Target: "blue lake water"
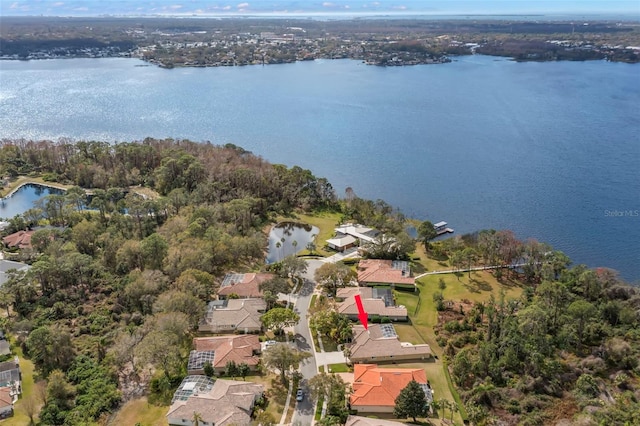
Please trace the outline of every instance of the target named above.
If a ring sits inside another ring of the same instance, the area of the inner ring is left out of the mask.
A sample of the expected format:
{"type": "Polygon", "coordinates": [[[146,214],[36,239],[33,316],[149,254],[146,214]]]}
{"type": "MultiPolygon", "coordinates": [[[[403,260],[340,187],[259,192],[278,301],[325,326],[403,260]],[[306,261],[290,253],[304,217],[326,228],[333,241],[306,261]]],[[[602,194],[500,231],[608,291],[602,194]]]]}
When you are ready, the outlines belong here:
{"type": "Polygon", "coordinates": [[[306,249],[308,243],[315,242],[315,237],[319,234],[319,229],[314,226],[307,225],[291,222],[283,222],[271,228],[269,235],[268,250],[266,262],[270,264],[281,260],[288,256],[295,254],[306,249]]]}
{"type": "Polygon", "coordinates": [[[0,218],[8,219],[20,214],[34,207],[34,202],[43,197],[50,195],[54,195],[64,193],[61,190],[39,185],[28,184],[23,186],[10,197],[9,198],[0,200],[0,218]]]}
{"type": "Polygon", "coordinates": [[[80,59],[0,63],[0,138],[63,138],[120,141],[157,137],[186,138],[239,145],[275,163],[297,164],[329,179],[341,197],[348,185],[361,197],[386,200],[409,216],[436,221],[445,220],[459,234],[485,228],[512,229],[522,238],[536,238],[566,252],[575,262],[618,269],[627,280],[640,281],[640,66],[600,61],[580,62],[518,63],[500,58],[468,55],[449,64],[391,68],[372,67],[351,60],[323,60],[265,67],[165,69],[137,66],[144,63],[134,59],[80,59]]]}

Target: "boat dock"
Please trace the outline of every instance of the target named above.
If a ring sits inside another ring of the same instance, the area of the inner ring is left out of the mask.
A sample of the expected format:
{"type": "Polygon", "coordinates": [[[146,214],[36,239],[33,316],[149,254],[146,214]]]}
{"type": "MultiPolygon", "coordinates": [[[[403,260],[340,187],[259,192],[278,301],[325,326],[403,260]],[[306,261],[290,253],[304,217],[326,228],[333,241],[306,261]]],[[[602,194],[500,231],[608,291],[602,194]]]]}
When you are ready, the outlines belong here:
{"type": "Polygon", "coordinates": [[[454,229],[447,227],[447,222],[442,221],[435,224],[434,225],[434,229],[435,229],[438,236],[449,233],[454,233],[454,229]]]}

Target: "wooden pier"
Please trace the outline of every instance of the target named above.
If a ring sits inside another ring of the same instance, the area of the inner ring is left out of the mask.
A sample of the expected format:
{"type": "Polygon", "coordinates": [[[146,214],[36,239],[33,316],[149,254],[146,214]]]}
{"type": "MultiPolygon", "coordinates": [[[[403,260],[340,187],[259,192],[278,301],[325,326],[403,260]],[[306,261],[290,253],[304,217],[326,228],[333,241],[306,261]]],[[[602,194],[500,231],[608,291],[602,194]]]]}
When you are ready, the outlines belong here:
{"type": "Polygon", "coordinates": [[[438,236],[449,233],[454,233],[454,229],[447,227],[447,222],[442,221],[435,224],[434,223],[434,228],[438,236]]]}

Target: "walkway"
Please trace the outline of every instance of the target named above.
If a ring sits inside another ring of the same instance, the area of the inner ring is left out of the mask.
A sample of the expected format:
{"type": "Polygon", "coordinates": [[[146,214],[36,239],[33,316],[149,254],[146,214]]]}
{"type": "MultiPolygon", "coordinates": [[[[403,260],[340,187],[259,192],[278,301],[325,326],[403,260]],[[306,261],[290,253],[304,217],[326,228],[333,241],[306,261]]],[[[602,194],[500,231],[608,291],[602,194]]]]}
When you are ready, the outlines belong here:
{"type": "Polygon", "coordinates": [[[356,246],[348,249],[343,252],[338,253],[326,258],[320,260],[323,262],[332,263],[336,263],[343,260],[350,258],[355,258],[359,256],[356,246]]]}
{"type": "Polygon", "coordinates": [[[525,266],[528,263],[516,263],[518,264],[504,265],[499,265],[478,267],[459,269],[444,270],[436,271],[426,272],[415,277],[416,280],[425,276],[432,275],[444,274],[448,274],[462,272],[490,270],[496,269],[507,268],[511,269],[525,266]]]}

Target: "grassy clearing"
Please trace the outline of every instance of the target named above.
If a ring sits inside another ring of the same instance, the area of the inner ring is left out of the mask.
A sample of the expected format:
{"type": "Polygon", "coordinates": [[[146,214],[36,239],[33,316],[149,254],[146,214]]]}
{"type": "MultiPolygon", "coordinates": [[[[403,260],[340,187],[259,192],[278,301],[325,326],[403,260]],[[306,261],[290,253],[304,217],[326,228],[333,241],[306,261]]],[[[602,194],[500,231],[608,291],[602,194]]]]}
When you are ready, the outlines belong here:
{"type": "Polygon", "coordinates": [[[334,373],[344,373],[349,372],[351,371],[349,367],[344,363],[339,363],[335,364],[332,364],[328,365],[329,372],[334,373]]]}
{"type": "MultiPolygon", "coordinates": [[[[279,422],[284,411],[288,389],[280,381],[280,376],[272,373],[262,376],[247,376],[247,381],[264,385],[266,395],[268,400],[268,404],[265,411],[271,415],[277,422],[279,422]]],[[[295,404],[295,400],[293,397],[292,399],[295,404]]]]}
{"type": "Polygon", "coordinates": [[[149,404],[146,397],[132,400],[125,403],[122,407],[108,423],[109,426],[126,425],[134,425],[139,422],[142,426],[167,426],[168,422],[166,416],[169,406],[158,406],[149,404]]]}
{"type": "MultiPolygon", "coordinates": [[[[325,245],[325,241],[333,236],[334,230],[340,219],[340,214],[336,213],[320,212],[312,215],[302,214],[297,215],[298,220],[302,221],[311,225],[318,227],[319,232],[315,239],[317,247],[314,254],[319,254],[323,256],[329,256],[335,253],[323,249],[325,245]]],[[[308,250],[304,250],[300,254],[309,254],[308,250]]]]}
{"type": "Polygon", "coordinates": [[[322,411],[322,407],[324,402],[324,396],[320,395],[316,404],[316,408],[314,416],[314,420],[317,421],[321,420],[322,411]]]}

